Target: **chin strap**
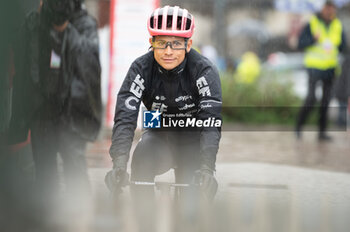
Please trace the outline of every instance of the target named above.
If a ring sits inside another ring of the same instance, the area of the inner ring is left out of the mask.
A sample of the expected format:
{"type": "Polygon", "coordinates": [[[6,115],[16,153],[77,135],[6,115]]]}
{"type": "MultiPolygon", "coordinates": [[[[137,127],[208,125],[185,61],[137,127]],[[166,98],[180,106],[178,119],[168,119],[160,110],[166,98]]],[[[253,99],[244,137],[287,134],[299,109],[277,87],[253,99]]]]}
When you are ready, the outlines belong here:
{"type": "Polygon", "coordinates": [[[185,39],[185,54],[187,57],[188,52],[187,51],[187,47],[189,38],[185,38],[184,41],[185,39]]]}

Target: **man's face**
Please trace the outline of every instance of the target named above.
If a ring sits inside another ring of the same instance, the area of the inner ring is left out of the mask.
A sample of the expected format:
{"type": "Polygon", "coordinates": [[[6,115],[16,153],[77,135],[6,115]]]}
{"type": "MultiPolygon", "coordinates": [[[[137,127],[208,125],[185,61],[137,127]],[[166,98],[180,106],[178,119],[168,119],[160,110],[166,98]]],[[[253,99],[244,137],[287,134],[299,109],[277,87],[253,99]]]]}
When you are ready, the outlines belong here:
{"type": "Polygon", "coordinates": [[[192,41],[191,39],[188,40],[187,47],[185,47],[185,39],[181,37],[169,36],[156,36],[154,42],[150,37],[149,41],[152,47],[153,47],[154,55],[155,60],[166,70],[171,70],[175,68],[182,63],[185,57],[186,49],[188,53],[191,49],[192,41]],[[169,47],[171,42],[173,48],[169,47]]]}
{"type": "Polygon", "coordinates": [[[336,16],[336,10],[335,6],[331,5],[327,5],[327,3],[323,8],[321,12],[322,18],[328,23],[332,21],[336,16]]]}

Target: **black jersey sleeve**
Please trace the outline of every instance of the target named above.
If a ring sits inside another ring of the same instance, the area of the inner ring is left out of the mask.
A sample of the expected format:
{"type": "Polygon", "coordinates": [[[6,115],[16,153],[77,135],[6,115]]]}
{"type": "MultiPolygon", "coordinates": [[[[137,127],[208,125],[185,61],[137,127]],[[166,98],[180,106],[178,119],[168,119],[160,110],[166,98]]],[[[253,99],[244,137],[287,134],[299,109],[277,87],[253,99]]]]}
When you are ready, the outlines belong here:
{"type": "Polygon", "coordinates": [[[137,123],[138,116],[140,104],[143,97],[145,86],[144,79],[140,71],[141,69],[136,61],[131,66],[121,87],[117,97],[117,101],[115,113],[113,130],[112,137],[112,144],[109,151],[110,155],[113,160],[117,157],[123,155],[129,156],[130,151],[137,123]]]}
{"type": "Polygon", "coordinates": [[[197,115],[198,119],[205,120],[209,119],[216,122],[219,121],[220,125],[216,123],[208,127],[202,127],[200,134],[200,144],[201,164],[207,166],[213,170],[215,170],[215,165],[217,152],[219,147],[219,143],[221,136],[221,125],[222,121],[221,112],[222,102],[221,83],[220,78],[218,72],[214,66],[209,66],[202,71],[201,71],[196,81],[196,85],[198,90],[199,98],[199,107],[197,115]]]}

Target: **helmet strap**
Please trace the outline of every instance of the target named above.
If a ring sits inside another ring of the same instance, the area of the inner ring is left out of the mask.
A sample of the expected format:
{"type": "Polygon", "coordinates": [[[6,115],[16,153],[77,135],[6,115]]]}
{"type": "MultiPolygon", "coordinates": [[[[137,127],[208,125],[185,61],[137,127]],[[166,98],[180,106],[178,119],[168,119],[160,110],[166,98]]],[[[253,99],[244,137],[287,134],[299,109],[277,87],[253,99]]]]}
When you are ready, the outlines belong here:
{"type": "Polygon", "coordinates": [[[187,47],[189,38],[184,38],[185,42],[185,50],[186,56],[188,52],[187,51],[187,47]]]}

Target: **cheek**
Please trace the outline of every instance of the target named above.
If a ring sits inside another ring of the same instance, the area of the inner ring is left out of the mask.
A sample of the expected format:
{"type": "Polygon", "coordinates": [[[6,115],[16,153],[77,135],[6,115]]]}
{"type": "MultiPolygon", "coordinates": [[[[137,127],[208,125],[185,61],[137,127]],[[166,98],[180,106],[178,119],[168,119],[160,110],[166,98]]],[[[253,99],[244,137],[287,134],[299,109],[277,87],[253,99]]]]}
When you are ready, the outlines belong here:
{"type": "Polygon", "coordinates": [[[154,54],[155,61],[156,60],[159,64],[160,56],[159,51],[158,53],[155,49],[154,54]]]}
{"type": "Polygon", "coordinates": [[[178,60],[180,64],[184,59],[185,57],[185,52],[182,52],[184,53],[180,53],[178,56],[178,60]]]}

